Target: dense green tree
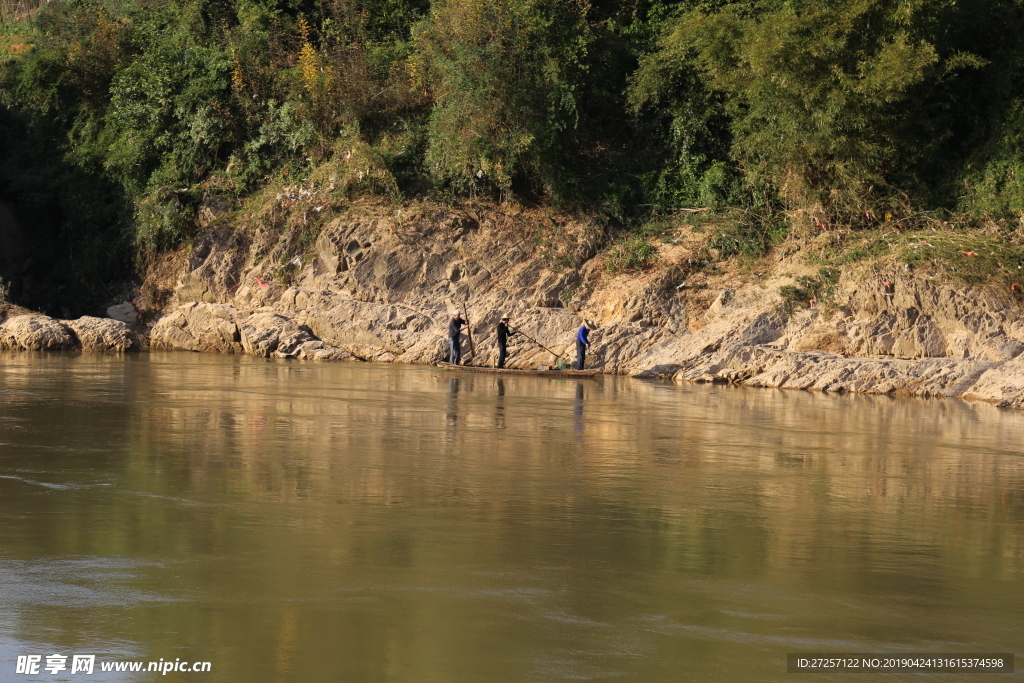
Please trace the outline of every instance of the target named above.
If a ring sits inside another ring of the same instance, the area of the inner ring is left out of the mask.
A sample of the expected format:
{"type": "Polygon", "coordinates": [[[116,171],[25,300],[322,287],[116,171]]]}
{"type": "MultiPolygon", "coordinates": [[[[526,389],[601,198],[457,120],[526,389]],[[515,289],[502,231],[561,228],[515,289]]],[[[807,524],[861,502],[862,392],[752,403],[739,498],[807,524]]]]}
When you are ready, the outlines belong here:
{"type": "MultiPolygon", "coordinates": [[[[911,164],[919,153],[921,120],[912,115],[927,91],[963,69],[981,67],[984,61],[970,53],[956,50],[941,54],[934,44],[934,18],[948,0],[808,0],[781,3],[771,0],[731,3],[713,10],[698,9],[687,12],[674,21],[656,52],[645,59],[634,85],[635,102],[655,101],[681,85],[691,94],[684,100],[694,109],[709,110],[705,94],[692,81],[696,69],[709,89],[722,95],[732,141],[731,154],[750,183],[772,182],[792,208],[807,208],[823,214],[858,211],[892,199],[902,189],[891,184],[902,165],[911,164]]],[[[699,113],[686,117],[699,125],[703,117],[699,113]]]]}
{"type": "Polygon", "coordinates": [[[561,162],[570,152],[579,121],[580,97],[579,85],[591,36],[587,20],[588,4],[574,0],[444,0],[434,6],[429,20],[422,25],[415,38],[425,72],[422,76],[433,97],[426,161],[429,172],[437,181],[468,190],[491,187],[508,194],[516,177],[538,183],[544,191],[559,194],[565,191],[561,162]]]}

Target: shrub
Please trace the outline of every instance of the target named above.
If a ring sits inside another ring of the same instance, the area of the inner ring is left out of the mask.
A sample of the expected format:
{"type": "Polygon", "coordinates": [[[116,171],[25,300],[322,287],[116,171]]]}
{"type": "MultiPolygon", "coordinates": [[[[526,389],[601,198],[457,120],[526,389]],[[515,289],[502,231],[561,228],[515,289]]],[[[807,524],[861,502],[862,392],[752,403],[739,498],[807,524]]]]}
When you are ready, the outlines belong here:
{"type": "Polygon", "coordinates": [[[705,251],[717,254],[716,258],[726,258],[739,255],[749,258],[756,258],[766,255],[771,247],[785,238],[789,230],[787,222],[783,214],[769,210],[764,215],[749,211],[736,212],[733,224],[715,233],[708,241],[704,248],[705,251]]]}
{"type": "Polygon", "coordinates": [[[642,269],[649,265],[657,253],[656,249],[643,237],[636,235],[631,235],[611,247],[606,265],[607,272],[614,274],[616,273],[642,269]]]}
{"type": "Polygon", "coordinates": [[[822,267],[819,271],[817,276],[799,276],[795,278],[795,284],[780,286],[779,291],[782,298],[782,306],[789,314],[796,308],[805,306],[812,300],[817,300],[820,304],[831,305],[840,276],[839,270],[828,267],[822,267]]]}

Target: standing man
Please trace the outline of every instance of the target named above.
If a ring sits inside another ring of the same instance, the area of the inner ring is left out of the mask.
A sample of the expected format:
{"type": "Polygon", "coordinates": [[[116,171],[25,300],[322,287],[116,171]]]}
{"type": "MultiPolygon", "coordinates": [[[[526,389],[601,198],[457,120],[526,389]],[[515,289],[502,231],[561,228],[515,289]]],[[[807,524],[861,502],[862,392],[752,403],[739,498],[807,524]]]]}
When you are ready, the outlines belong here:
{"type": "Polygon", "coordinates": [[[576,340],[577,366],[577,370],[584,370],[586,350],[590,343],[588,338],[590,327],[585,321],[578,330],[576,340]]]}
{"type": "Polygon", "coordinates": [[[449,323],[448,334],[450,351],[449,362],[454,365],[459,365],[461,358],[461,349],[460,336],[462,327],[468,325],[468,321],[461,318],[461,312],[456,309],[449,323]]]}
{"type": "Polygon", "coordinates": [[[499,353],[496,368],[504,368],[504,364],[507,357],[507,338],[517,333],[508,327],[509,317],[506,316],[501,318],[497,326],[497,341],[499,353]]]}

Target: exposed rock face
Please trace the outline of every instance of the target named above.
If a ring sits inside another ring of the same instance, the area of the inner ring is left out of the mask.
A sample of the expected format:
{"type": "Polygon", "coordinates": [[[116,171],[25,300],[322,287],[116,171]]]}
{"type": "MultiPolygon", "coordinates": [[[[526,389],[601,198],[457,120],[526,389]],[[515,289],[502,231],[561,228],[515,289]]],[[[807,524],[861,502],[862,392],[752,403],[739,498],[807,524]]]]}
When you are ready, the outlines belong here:
{"type": "Polygon", "coordinates": [[[150,346],[154,349],[238,353],[244,352],[237,320],[247,318],[249,313],[240,311],[231,305],[191,302],[162,317],[150,332],[150,346]]]}
{"type": "Polygon", "coordinates": [[[962,393],[963,398],[988,400],[995,402],[1001,407],[1024,408],[1024,356],[1019,356],[1015,359],[999,364],[995,364],[978,377],[977,381],[962,393]]]}
{"type": "Polygon", "coordinates": [[[309,327],[301,325],[290,319],[272,312],[258,312],[246,318],[240,327],[241,342],[245,352],[251,355],[263,357],[296,358],[307,360],[359,360],[354,356],[343,349],[316,338],[309,327]]]}
{"type": "Polygon", "coordinates": [[[475,353],[464,343],[464,357],[480,365],[495,362],[494,327],[503,313],[525,334],[514,337],[508,367],[529,367],[574,361],[574,332],[585,319],[597,323],[588,363],[614,373],[637,373],[686,381],[736,382],[748,385],[939,396],[969,396],[1024,406],[1024,363],[1015,360],[1024,350],[1024,326],[1017,322],[1017,303],[986,290],[959,291],[902,271],[841,282],[829,315],[816,308],[784,309],[777,287],[793,280],[782,278],[715,291],[694,314],[695,295],[682,286],[690,275],[684,249],[659,268],[630,276],[606,276],[584,229],[579,234],[582,254],[573,268],[549,263],[528,240],[456,211],[427,214],[401,209],[358,218],[342,217],[326,227],[305,260],[292,256],[286,241],[274,242],[269,231],[248,236],[217,227],[201,236],[179,279],[175,294],[178,302],[151,330],[152,347],[284,357],[431,363],[447,357],[446,324],[455,308],[471,321],[475,353]],[[289,285],[274,280],[284,262],[292,269],[289,285]]]}
{"type": "MultiPolygon", "coordinates": [[[[463,358],[482,365],[496,360],[495,325],[504,313],[523,334],[512,337],[508,367],[523,368],[574,361],[574,334],[584,319],[596,325],[587,364],[611,372],[688,381],[730,382],[756,386],[978,398],[1024,408],[1024,330],[1018,301],[987,289],[956,287],[904,269],[845,276],[826,307],[785,307],[778,287],[795,282],[792,276],[770,278],[757,274],[713,280],[694,266],[692,247],[661,245],[661,265],[638,274],[606,274],[591,225],[564,226],[575,249],[556,258],[520,231],[514,215],[475,215],[466,211],[425,207],[380,208],[346,215],[325,226],[314,245],[301,246],[293,234],[274,229],[235,230],[218,217],[228,207],[209,205],[209,228],[198,238],[177,279],[173,303],[148,331],[151,348],[250,354],[263,357],[431,363],[447,357],[446,325],[455,308],[471,321],[475,354],[465,342],[463,358]]],[[[99,332],[93,322],[62,323],[37,316],[16,316],[0,325],[0,348],[104,348],[124,351],[128,338],[124,329],[99,332]]],[[[814,271],[796,256],[781,269],[812,275],[814,271]]]]}
{"type": "Polygon", "coordinates": [[[128,324],[120,321],[86,316],[76,320],[66,321],[66,326],[71,329],[77,339],[79,348],[84,351],[95,352],[111,352],[120,353],[139,349],[139,342],[137,336],[128,324]]]}
{"type": "Polygon", "coordinates": [[[1008,298],[984,289],[943,287],[924,277],[894,273],[889,275],[890,287],[862,283],[856,287],[851,286],[845,294],[844,313],[847,353],[860,356],[892,355],[898,358],[948,357],[965,359],[1008,360],[1024,350],[1020,337],[1024,331],[1013,311],[1019,307],[1008,298]]]}
{"type": "Polygon", "coordinates": [[[846,301],[860,301],[859,309],[847,304],[829,317],[814,309],[803,309],[790,316],[778,307],[768,308],[753,301],[759,294],[750,291],[729,306],[721,306],[712,323],[692,334],[673,338],[653,347],[638,358],[633,370],[641,377],[700,382],[736,383],[750,386],[888,394],[979,398],[1007,405],[1024,406],[1024,358],[1017,358],[1024,349],[1010,306],[977,293],[974,306],[969,296],[930,289],[925,281],[903,283],[903,297],[884,294],[872,296],[863,285],[846,293],[846,301]],[[862,354],[860,358],[847,356],[851,348],[862,354]]]}
{"type": "Polygon", "coordinates": [[[298,325],[294,321],[274,313],[266,312],[249,316],[242,325],[240,329],[241,343],[245,352],[251,355],[262,357],[268,357],[279,350],[279,346],[286,353],[306,341],[313,341],[312,335],[298,325]],[[285,339],[282,346],[282,335],[285,339]]]}
{"type": "Polygon", "coordinates": [[[242,275],[250,247],[250,241],[245,234],[221,230],[211,230],[198,237],[179,280],[176,295],[179,302],[201,302],[214,303],[231,301],[239,285],[239,279],[242,275]]]}
{"type": "Polygon", "coordinates": [[[107,316],[112,319],[130,324],[137,322],[141,317],[141,313],[132,302],[127,301],[106,309],[107,316]]]}
{"type": "Polygon", "coordinates": [[[963,396],[973,389],[981,376],[1001,364],[989,361],[963,361],[951,359],[933,359],[919,360],[850,358],[817,352],[783,352],[766,347],[749,346],[738,342],[732,342],[681,364],[664,364],[640,373],[638,377],[669,379],[683,381],[744,384],[750,386],[828,391],[923,396],[963,396]]]}
{"type": "MultiPolygon", "coordinates": [[[[313,256],[294,269],[292,285],[274,283],[274,264],[289,263],[289,255],[256,234],[255,239],[213,230],[200,237],[178,280],[175,297],[180,303],[151,329],[152,347],[236,352],[293,357],[342,357],[385,362],[430,363],[447,358],[446,326],[451,313],[458,308],[471,321],[475,353],[466,340],[463,357],[482,364],[496,362],[495,328],[502,313],[526,334],[513,337],[509,367],[529,367],[574,361],[574,336],[584,316],[563,304],[564,293],[581,289],[587,268],[549,270],[528,239],[509,239],[509,234],[483,228],[466,214],[424,215],[398,213],[335,221],[320,233],[313,256]],[[217,304],[231,309],[212,313],[217,304]]],[[[676,270],[668,269],[647,275],[603,309],[595,306],[584,314],[603,323],[593,337],[592,364],[623,372],[640,352],[685,327],[686,312],[681,299],[663,295],[676,270]]]]}
{"type": "Polygon", "coordinates": [[[199,208],[198,215],[199,224],[203,227],[205,227],[230,211],[230,202],[224,198],[212,196],[206,196],[203,200],[199,208]]]}
{"type": "Polygon", "coordinates": [[[180,307],[160,319],[150,332],[150,344],[153,349],[232,353],[244,353],[261,357],[295,358],[314,360],[358,360],[351,353],[316,338],[309,328],[279,314],[269,311],[252,312],[228,305],[193,302],[180,307]]]}
{"type": "Polygon", "coordinates": [[[138,337],[127,324],[118,321],[87,316],[73,321],[59,321],[40,314],[22,314],[7,318],[0,326],[0,350],[79,350],[93,352],[119,353],[139,349],[138,337]]]}
{"type": "Polygon", "coordinates": [[[70,329],[60,322],[43,315],[31,314],[33,315],[18,315],[7,319],[0,327],[0,348],[10,350],[58,350],[71,349],[77,347],[77,341],[70,329]]]}

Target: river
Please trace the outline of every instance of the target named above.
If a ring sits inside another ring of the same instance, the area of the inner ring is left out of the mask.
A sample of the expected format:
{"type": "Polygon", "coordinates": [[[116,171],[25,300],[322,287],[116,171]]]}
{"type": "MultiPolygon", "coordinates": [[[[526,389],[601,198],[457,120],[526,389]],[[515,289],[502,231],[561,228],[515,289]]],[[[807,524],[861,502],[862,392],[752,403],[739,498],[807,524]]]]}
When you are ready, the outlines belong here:
{"type": "MultiPolygon", "coordinates": [[[[32,680],[299,682],[344,681],[783,681],[788,652],[1020,652],[1024,643],[1024,414],[977,403],[646,382],[616,377],[577,380],[459,374],[418,366],[308,363],[181,353],[112,357],[24,354],[0,355],[0,681],[14,680],[18,655],[66,655],[68,669],[32,680]],[[100,672],[101,661],[211,662],[208,674],[100,672]],[[95,675],[69,674],[73,655],[95,655],[95,675]]],[[[962,680],[962,676],[891,674],[885,680],[962,680]]],[[[849,675],[799,674],[800,680],[849,680],[849,675]]]]}

